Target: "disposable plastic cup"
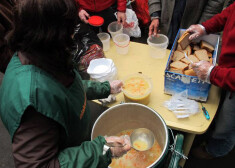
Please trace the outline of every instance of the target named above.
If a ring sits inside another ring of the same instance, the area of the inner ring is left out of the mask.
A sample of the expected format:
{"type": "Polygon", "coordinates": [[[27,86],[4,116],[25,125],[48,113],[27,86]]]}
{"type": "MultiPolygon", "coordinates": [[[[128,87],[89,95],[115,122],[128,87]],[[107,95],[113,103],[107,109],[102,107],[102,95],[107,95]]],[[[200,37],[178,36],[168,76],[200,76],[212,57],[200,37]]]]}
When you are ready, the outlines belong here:
{"type": "Polygon", "coordinates": [[[101,41],[103,45],[103,51],[108,51],[110,48],[110,35],[107,33],[98,33],[97,35],[98,37],[101,41]]]}
{"type": "Polygon", "coordinates": [[[108,31],[111,35],[112,39],[117,35],[123,33],[123,25],[122,24],[118,24],[118,22],[116,21],[111,23],[108,25],[108,31]]]}
{"type": "Polygon", "coordinates": [[[168,37],[162,34],[158,34],[158,36],[154,36],[148,37],[147,42],[149,46],[149,53],[151,57],[156,58],[161,58],[165,57],[166,53],[166,49],[169,43],[168,37]]]}
{"type": "Polygon", "coordinates": [[[115,36],[113,40],[116,46],[116,49],[117,53],[124,55],[128,53],[129,48],[130,38],[127,34],[119,34],[115,36]]]}

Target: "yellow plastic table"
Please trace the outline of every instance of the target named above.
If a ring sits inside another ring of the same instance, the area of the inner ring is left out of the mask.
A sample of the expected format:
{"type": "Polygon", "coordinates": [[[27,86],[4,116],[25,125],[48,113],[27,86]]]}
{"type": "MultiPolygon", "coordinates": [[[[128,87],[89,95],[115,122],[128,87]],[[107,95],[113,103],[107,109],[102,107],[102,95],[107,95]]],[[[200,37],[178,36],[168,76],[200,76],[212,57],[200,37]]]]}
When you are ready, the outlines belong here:
{"type": "MultiPolygon", "coordinates": [[[[130,42],[128,55],[120,55],[116,52],[116,48],[115,44],[111,41],[110,49],[105,53],[105,57],[112,59],[118,71],[118,79],[121,80],[127,76],[132,74],[141,72],[143,74],[151,78],[153,84],[153,88],[152,92],[150,96],[150,103],[147,105],[152,108],[160,114],[166,122],[167,126],[175,130],[178,130],[186,133],[185,136],[183,150],[184,154],[187,156],[189,152],[196,134],[200,134],[205,133],[212,121],[216,113],[219,104],[220,96],[220,92],[219,88],[213,85],[211,86],[207,102],[203,104],[207,109],[210,116],[210,120],[206,120],[201,109],[201,104],[199,104],[200,109],[200,113],[191,116],[187,118],[181,119],[177,119],[175,115],[164,106],[164,102],[170,99],[171,95],[164,94],[164,72],[166,65],[170,52],[171,51],[167,49],[165,57],[159,59],[151,57],[149,51],[149,46],[145,44],[130,42]]],[[[119,93],[116,97],[117,101],[108,105],[108,107],[118,104],[122,101],[124,101],[123,93],[119,93]]],[[[183,167],[185,163],[185,160],[181,159],[180,164],[183,167]]]]}

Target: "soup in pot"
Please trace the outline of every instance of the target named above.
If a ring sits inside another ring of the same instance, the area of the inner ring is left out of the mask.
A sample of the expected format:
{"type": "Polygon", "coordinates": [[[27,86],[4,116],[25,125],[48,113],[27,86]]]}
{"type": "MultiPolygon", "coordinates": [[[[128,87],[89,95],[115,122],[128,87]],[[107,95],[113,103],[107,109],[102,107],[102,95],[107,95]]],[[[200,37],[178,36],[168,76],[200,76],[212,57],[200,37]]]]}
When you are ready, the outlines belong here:
{"type": "MultiPolygon", "coordinates": [[[[110,165],[111,168],[145,168],[147,167],[156,161],[160,156],[162,152],[162,150],[160,146],[156,140],[152,148],[146,151],[137,151],[134,149],[133,148],[120,158],[115,159],[115,158],[112,159],[112,163],[110,165]]],[[[128,129],[130,130],[125,130],[117,134],[117,136],[128,135],[130,136],[133,131],[133,129],[128,129]]],[[[142,149],[146,147],[144,143],[140,142],[136,142],[136,145],[138,145],[138,147],[142,149]]]]}

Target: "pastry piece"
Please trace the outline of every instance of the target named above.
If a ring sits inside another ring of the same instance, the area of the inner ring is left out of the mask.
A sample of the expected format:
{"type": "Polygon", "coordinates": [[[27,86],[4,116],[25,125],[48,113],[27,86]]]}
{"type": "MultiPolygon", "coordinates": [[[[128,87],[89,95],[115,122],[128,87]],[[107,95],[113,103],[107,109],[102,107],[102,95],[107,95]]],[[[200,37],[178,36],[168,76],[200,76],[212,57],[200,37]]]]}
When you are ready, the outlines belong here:
{"type": "Polygon", "coordinates": [[[207,54],[207,51],[205,49],[202,49],[195,51],[196,58],[197,57],[199,60],[200,61],[204,60],[209,62],[209,58],[207,54]]]}

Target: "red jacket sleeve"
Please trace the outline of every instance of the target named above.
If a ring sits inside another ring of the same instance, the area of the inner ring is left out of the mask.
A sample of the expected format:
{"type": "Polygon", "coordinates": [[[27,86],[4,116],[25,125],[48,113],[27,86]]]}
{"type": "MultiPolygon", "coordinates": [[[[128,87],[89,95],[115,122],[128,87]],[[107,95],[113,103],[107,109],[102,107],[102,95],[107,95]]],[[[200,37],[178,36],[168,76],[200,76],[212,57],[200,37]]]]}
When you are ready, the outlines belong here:
{"type": "Polygon", "coordinates": [[[216,66],[212,71],[210,75],[210,82],[215,85],[221,88],[223,88],[230,91],[235,92],[235,68],[223,68],[219,66],[216,66]]]}
{"type": "Polygon", "coordinates": [[[126,12],[126,2],[128,1],[124,0],[117,0],[117,10],[121,12],[126,12]]]}
{"type": "Polygon", "coordinates": [[[221,13],[216,15],[210,19],[202,23],[203,26],[205,27],[206,31],[208,34],[213,33],[219,32],[223,30],[228,17],[229,17],[232,11],[235,10],[235,3],[234,3],[228,7],[221,12],[221,13]]]}

